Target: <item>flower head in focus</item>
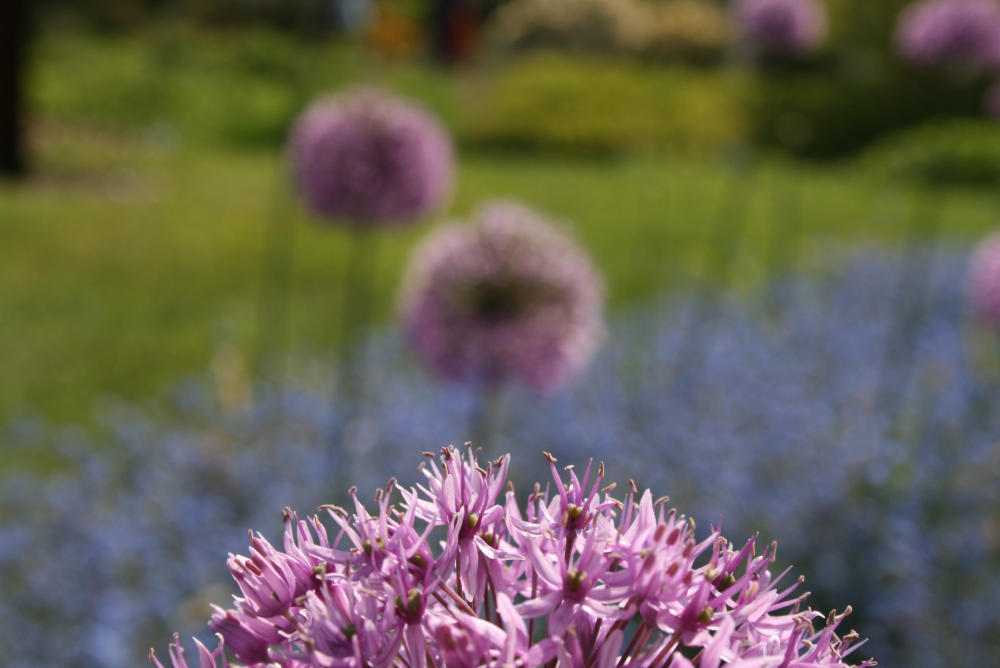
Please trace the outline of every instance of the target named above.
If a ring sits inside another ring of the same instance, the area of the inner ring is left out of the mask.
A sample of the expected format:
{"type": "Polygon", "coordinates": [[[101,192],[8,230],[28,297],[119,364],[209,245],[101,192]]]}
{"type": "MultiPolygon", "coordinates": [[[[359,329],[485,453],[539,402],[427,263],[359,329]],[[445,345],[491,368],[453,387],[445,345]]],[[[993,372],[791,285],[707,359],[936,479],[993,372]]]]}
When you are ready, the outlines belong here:
{"type": "Polygon", "coordinates": [[[516,379],[542,393],[558,389],[582,370],[595,351],[602,336],[603,283],[585,252],[571,239],[547,223],[541,215],[516,203],[497,201],[482,208],[472,226],[450,226],[439,231],[416,250],[403,285],[401,316],[412,346],[429,367],[446,379],[474,384],[492,385],[516,379]]]}
{"type": "Polygon", "coordinates": [[[377,90],[365,89],[313,103],[297,120],[291,132],[289,146],[294,179],[309,208],[320,217],[346,221],[358,225],[395,225],[410,222],[439,205],[450,190],[453,177],[453,148],[447,133],[429,113],[415,104],[397,99],[377,90]]]}
{"type": "Polygon", "coordinates": [[[896,29],[896,40],[899,53],[907,60],[918,65],[956,66],[980,70],[1000,68],[1000,5],[994,0],[923,0],[907,7],[900,15],[896,29]]]}
{"type": "MultiPolygon", "coordinates": [[[[441,462],[425,471],[429,485],[403,490],[393,480],[376,494],[377,512],[365,510],[354,491],[356,513],[332,506],[325,508],[341,531],[329,535],[317,516],[305,522],[286,510],[285,552],[254,537],[250,558],[230,557],[242,593],[231,610],[217,609],[210,625],[222,640],[214,652],[198,643],[199,668],[226,666],[225,649],[246,665],[294,668],[457,668],[556,665],[564,668],[642,666],[718,668],[849,667],[843,660],[859,646],[857,633],[837,633],[846,613],[824,616],[802,605],[808,594],[794,594],[802,580],[778,586],[785,574],[771,573],[776,548],[773,544],[757,554],[755,538],[735,547],[714,530],[698,541],[691,521],[633,485],[622,500],[609,496],[615,485],[603,485],[604,467],[587,466],[582,482],[570,466],[567,480],[548,454],[557,493],[551,496],[537,484],[522,511],[506,478],[509,455],[482,466],[470,448],[466,458],[452,448],[443,448],[441,462]],[[311,575],[303,593],[291,599],[278,592],[291,589],[298,566],[307,566],[311,575]],[[273,601],[263,605],[258,596],[275,583],[273,601]],[[244,574],[248,569],[259,577],[249,584],[244,574]],[[506,482],[506,499],[496,498],[506,482]]],[[[174,668],[189,668],[176,641],[169,651],[174,668]]]]}
{"type": "Polygon", "coordinates": [[[814,50],[827,35],[827,21],[824,9],[816,0],[738,0],[735,6],[737,29],[743,40],[754,52],[763,55],[787,56],[804,54],[814,50]]]}

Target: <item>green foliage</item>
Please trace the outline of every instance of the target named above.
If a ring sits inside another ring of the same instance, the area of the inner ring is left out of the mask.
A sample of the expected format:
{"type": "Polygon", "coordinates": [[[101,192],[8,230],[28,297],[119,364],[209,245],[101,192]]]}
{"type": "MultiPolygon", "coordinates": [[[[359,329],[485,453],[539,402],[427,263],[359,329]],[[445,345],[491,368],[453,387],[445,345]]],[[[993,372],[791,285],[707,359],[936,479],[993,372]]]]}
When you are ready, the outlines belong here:
{"type": "Polygon", "coordinates": [[[892,49],[892,37],[898,16],[907,5],[912,4],[912,0],[826,0],[830,29],[830,44],[837,49],[854,49],[863,48],[887,52],[892,49]]]}
{"type": "Polygon", "coordinates": [[[904,68],[895,64],[875,61],[853,70],[842,63],[825,64],[812,70],[773,70],[760,73],[751,90],[750,118],[753,129],[752,138],[762,144],[776,146],[800,155],[825,158],[849,155],[885,134],[933,118],[976,113],[981,108],[982,86],[951,80],[939,73],[904,68]]]}
{"type": "Polygon", "coordinates": [[[279,146],[296,115],[314,98],[360,82],[386,85],[402,93],[418,97],[449,120],[454,120],[456,106],[450,101],[451,83],[420,66],[367,67],[360,50],[348,44],[298,42],[274,31],[254,30],[208,33],[165,25],[156,30],[133,37],[98,38],[76,34],[62,34],[42,41],[37,48],[31,88],[32,106],[48,118],[108,126],[137,128],[168,127],[183,140],[242,146],[279,146]]]}
{"type": "Polygon", "coordinates": [[[863,162],[878,175],[892,178],[909,179],[923,183],[996,187],[1000,184],[1000,125],[994,122],[967,120],[955,120],[946,122],[930,123],[906,130],[887,138],[871,148],[864,157],[863,162]]]}
{"type": "Polygon", "coordinates": [[[263,25],[309,33],[314,33],[333,25],[332,3],[327,0],[38,0],[42,21],[71,18],[79,23],[109,31],[124,31],[170,17],[205,26],[234,25],[263,25]]]}
{"type": "Polygon", "coordinates": [[[644,65],[631,62],[566,56],[550,53],[526,57],[497,72],[486,94],[468,109],[469,121],[461,128],[461,138],[470,145],[509,149],[525,149],[600,154],[631,150],[654,150],[691,154],[708,153],[740,140],[742,124],[736,85],[722,73],[689,68],[644,65]]]}

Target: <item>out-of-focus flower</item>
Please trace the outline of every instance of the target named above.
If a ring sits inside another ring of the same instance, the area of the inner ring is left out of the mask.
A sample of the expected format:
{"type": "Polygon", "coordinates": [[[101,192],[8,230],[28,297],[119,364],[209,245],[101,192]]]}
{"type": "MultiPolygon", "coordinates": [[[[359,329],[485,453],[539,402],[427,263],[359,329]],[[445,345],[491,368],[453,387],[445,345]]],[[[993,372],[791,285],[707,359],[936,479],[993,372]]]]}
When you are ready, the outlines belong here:
{"type": "Polygon", "coordinates": [[[511,202],[493,202],[482,208],[472,226],[452,226],[441,230],[416,250],[402,287],[401,312],[406,331],[418,355],[443,378],[467,383],[489,385],[516,379],[543,393],[557,389],[580,372],[596,350],[603,331],[601,316],[603,284],[584,250],[532,210],[511,202]]]}
{"type": "Polygon", "coordinates": [[[817,48],[827,34],[827,21],[824,8],[815,0],[738,0],[735,6],[737,29],[743,40],[754,52],[765,55],[787,56],[807,53],[817,48]]]}
{"type": "Polygon", "coordinates": [[[317,102],[308,108],[295,123],[290,136],[289,147],[295,181],[310,209],[319,216],[360,225],[390,225],[410,222],[437,206],[450,191],[453,177],[453,148],[447,133],[428,112],[412,103],[397,99],[377,90],[366,89],[317,102]]]}
{"type": "Polygon", "coordinates": [[[981,242],[971,256],[968,277],[968,296],[974,312],[983,320],[994,325],[1000,325],[1000,233],[993,233],[981,242]]]}
{"type": "MultiPolygon", "coordinates": [[[[843,660],[859,646],[857,633],[835,633],[846,614],[831,613],[819,631],[813,625],[824,616],[802,604],[809,594],[793,594],[801,582],[778,586],[786,574],[772,575],[776,544],[756,554],[754,538],[735,549],[716,529],[698,542],[692,522],[634,486],[620,501],[608,495],[615,485],[602,486],[604,469],[588,466],[582,482],[570,466],[567,481],[546,452],[558,494],[551,496],[537,485],[523,513],[510,486],[502,503],[496,497],[506,483],[509,455],[481,466],[470,447],[466,458],[452,448],[442,449],[442,467],[425,471],[431,485],[405,489],[398,504],[390,501],[397,487],[394,479],[376,495],[378,512],[367,511],[354,493],[355,514],[330,506],[326,509],[340,529],[333,541],[317,519],[308,524],[286,511],[285,545],[296,549],[287,555],[255,538],[251,557],[242,559],[262,572],[277,573],[287,569],[287,561],[304,559],[314,575],[305,594],[291,600],[275,592],[274,603],[263,608],[239,571],[232,570],[245,597],[235,599],[236,609],[216,613],[228,623],[211,625],[240,661],[292,668],[536,666],[553,660],[561,666],[609,668],[624,665],[718,668],[723,660],[726,665],[763,668],[790,665],[848,667],[843,660]],[[364,539],[354,529],[368,525],[376,540],[364,539]],[[271,629],[268,649],[261,651],[262,629],[271,629]],[[445,540],[427,540],[436,529],[445,540]],[[475,506],[455,506],[461,497],[475,506]]],[[[198,644],[202,668],[215,667],[217,656],[198,644]]],[[[188,668],[175,643],[170,653],[175,668],[188,668]]]]}
{"type": "Polygon", "coordinates": [[[896,29],[896,41],[899,52],[907,60],[919,65],[956,66],[979,70],[1000,67],[1000,5],[994,0],[924,0],[908,7],[900,14],[896,29]]]}

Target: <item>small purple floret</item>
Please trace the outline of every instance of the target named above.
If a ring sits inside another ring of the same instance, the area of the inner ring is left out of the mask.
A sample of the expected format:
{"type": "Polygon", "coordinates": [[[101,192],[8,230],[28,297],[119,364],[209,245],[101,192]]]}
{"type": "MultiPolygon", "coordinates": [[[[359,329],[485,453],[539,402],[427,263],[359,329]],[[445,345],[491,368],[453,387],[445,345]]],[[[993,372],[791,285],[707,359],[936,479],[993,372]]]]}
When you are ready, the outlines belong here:
{"type": "Polygon", "coordinates": [[[316,102],[302,114],[291,132],[289,149],[295,181],[309,208],[318,216],[359,225],[396,225],[411,222],[441,204],[451,189],[453,177],[453,147],[447,134],[430,113],[415,105],[374,90],[364,90],[316,102]]]}
{"type": "Polygon", "coordinates": [[[571,239],[547,223],[542,216],[525,207],[509,202],[493,202],[481,209],[473,225],[456,225],[440,230],[415,251],[403,289],[401,312],[404,327],[416,352],[437,374],[451,381],[490,386],[515,379],[540,392],[551,392],[566,384],[586,366],[602,338],[603,283],[585,252],[571,239]]]}
{"type": "Polygon", "coordinates": [[[909,62],[920,65],[959,67],[977,70],[991,70],[1000,67],[1000,4],[992,0],[923,0],[907,7],[900,15],[896,29],[896,42],[900,55],[909,62]]]}
{"type": "MultiPolygon", "coordinates": [[[[288,560],[307,560],[314,574],[308,593],[266,611],[246,598],[236,598],[234,610],[217,610],[212,625],[223,641],[214,653],[199,645],[199,668],[226,666],[225,648],[247,665],[289,668],[450,668],[558,666],[564,668],[639,666],[678,668],[790,668],[848,667],[844,660],[861,644],[855,632],[837,633],[850,608],[824,616],[804,604],[808,594],[796,592],[803,579],[779,586],[787,572],[774,575],[775,543],[756,553],[756,537],[738,546],[725,540],[717,528],[698,541],[693,522],[633,484],[621,499],[610,496],[615,485],[604,485],[604,465],[588,465],[581,481],[571,466],[561,471],[547,452],[555,485],[538,486],[521,507],[507,478],[510,455],[481,464],[470,446],[465,454],[445,447],[439,461],[423,469],[427,484],[405,489],[393,480],[376,494],[376,511],[367,510],[353,491],[355,513],[334,506],[324,508],[338,531],[327,533],[317,517],[305,522],[286,510],[286,546],[295,546],[291,553],[261,548],[255,538],[250,559],[262,572],[281,572],[288,560]]],[[[176,641],[169,651],[174,668],[189,668],[176,641]]],[[[876,665],[871,659],[856,665],[862,668],[876,665]]]]}
{"type": "Polygon", "coordinates": [[[743,40],[754,52],[765,55],[791,56],[804,54],[816,49],[827,34],[827,21],[824,8],[815,0],[738,0],[735,6],[737,29],[743,40]]]}

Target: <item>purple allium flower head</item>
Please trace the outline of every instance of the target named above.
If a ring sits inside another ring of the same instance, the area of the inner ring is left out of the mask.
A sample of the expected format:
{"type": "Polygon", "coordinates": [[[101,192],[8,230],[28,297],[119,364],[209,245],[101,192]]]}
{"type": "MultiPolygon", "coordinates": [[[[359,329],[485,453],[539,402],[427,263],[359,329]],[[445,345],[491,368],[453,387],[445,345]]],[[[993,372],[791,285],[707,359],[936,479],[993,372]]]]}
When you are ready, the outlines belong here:
{"type": "Polygon", "coordinates": [[[452,226],[441,230],[416,250],[402,288],[401,315],[409,338],[418,355],[442,377],[461,382],[489,385],[516,379],[542,393],[558,389],[584,368],[598,346],[603,330],[601,315],[604,286],[586,253],[572,240],[546,223],[542,216],[518,204],[499,201],[483,206],[472,226],[452,226]]]}
{"type": "MultiPolygon", "coordinates": [[[[442,450],[441,466],[425,471],[430,484],[401,490],[394,479],[376,494],[377,513],[366,510],[353,489],[356,513],[328,505],[325,509],[341,529],[331,542],[318,517],[306,523],[286,511],[286,545],[295,545],[294,555],[260,547],[256,538],[249,561],[262,571],[281,572],[288,560],[307,559],[314,574],[308,592],[267,611],[237,598],[238,609],[215,612],[213,627],[223,640],[215,653],[198,644],[200,668],[225,665],[224,648],[244,663],[292,668],[477,667],[558,665],[567,668],[633,666],[766,668],[848,666],[843,660],[859,645],[857,633],[836,634],[845,614],[830,613],[820,630],[814,626],[823,616],[802,604],[809,594],[792,594],[803,580],[779,586],[786,573],[771,574],[776,548],[773,543],[757,555],[755,537],[735,548],[715,529],[698,541],[691,521],[633,485],[622,499],[609,496],[615,485],[602,485],[604,467],[588,466],[582,483],[570,466],[567,480],[548,453],[557,494],[551,496],[537,484],[523,511],[507,478],[509,455],[481,466],[470,446],[467,459],[450,447],[442,450]],[[367,526],[378,534],[374,543],[355,530],[367,526]],[[469,581],[482,581],[483,587],[469,587],[469,581]],[[496,498],[506,485],[506,500],[496,498]],[[462,574],[463,563],[474,572],[462,574]]],[[[175,668],[189,668],[176,642],[169,653],[175,668]]]]}
{"type": "Polygon", "coordinates": [[[900,14],[896,29],[896,41],[899,52],[908,61],[922,65],[955,65],[980,70],[1000,67],[1000,5],[994,0],[924,0],[908,7],[900,14]]]}
{"type": "Polygon", "coordinates": [[[755,52],[770,55],[796,55],[814,50],[826,36],[827,21],[824,9],[816,0],[738,0],[735,7],[737,28],[743,39],[755,52]]]}
{"type": "Polygon", "coordinates": [[[429,113],[412,103],[400,100],[378,91],[367,89],[316,102],[301,115],[291,132],[289,147],[295,180],[310,209],[319,216],[342,220],[361,225],[389,225],[410,222],[440,204],[451,188],[453,176],[453,148],[447,133],[429,113]]]}
{"type": "Polygon", "coordinates": [[[995,232],[982,241],[971,256],[968,272],[968,296],[972,309],[980,319],[994,325],[1000,325],[1000,232],[995,232]]]}

